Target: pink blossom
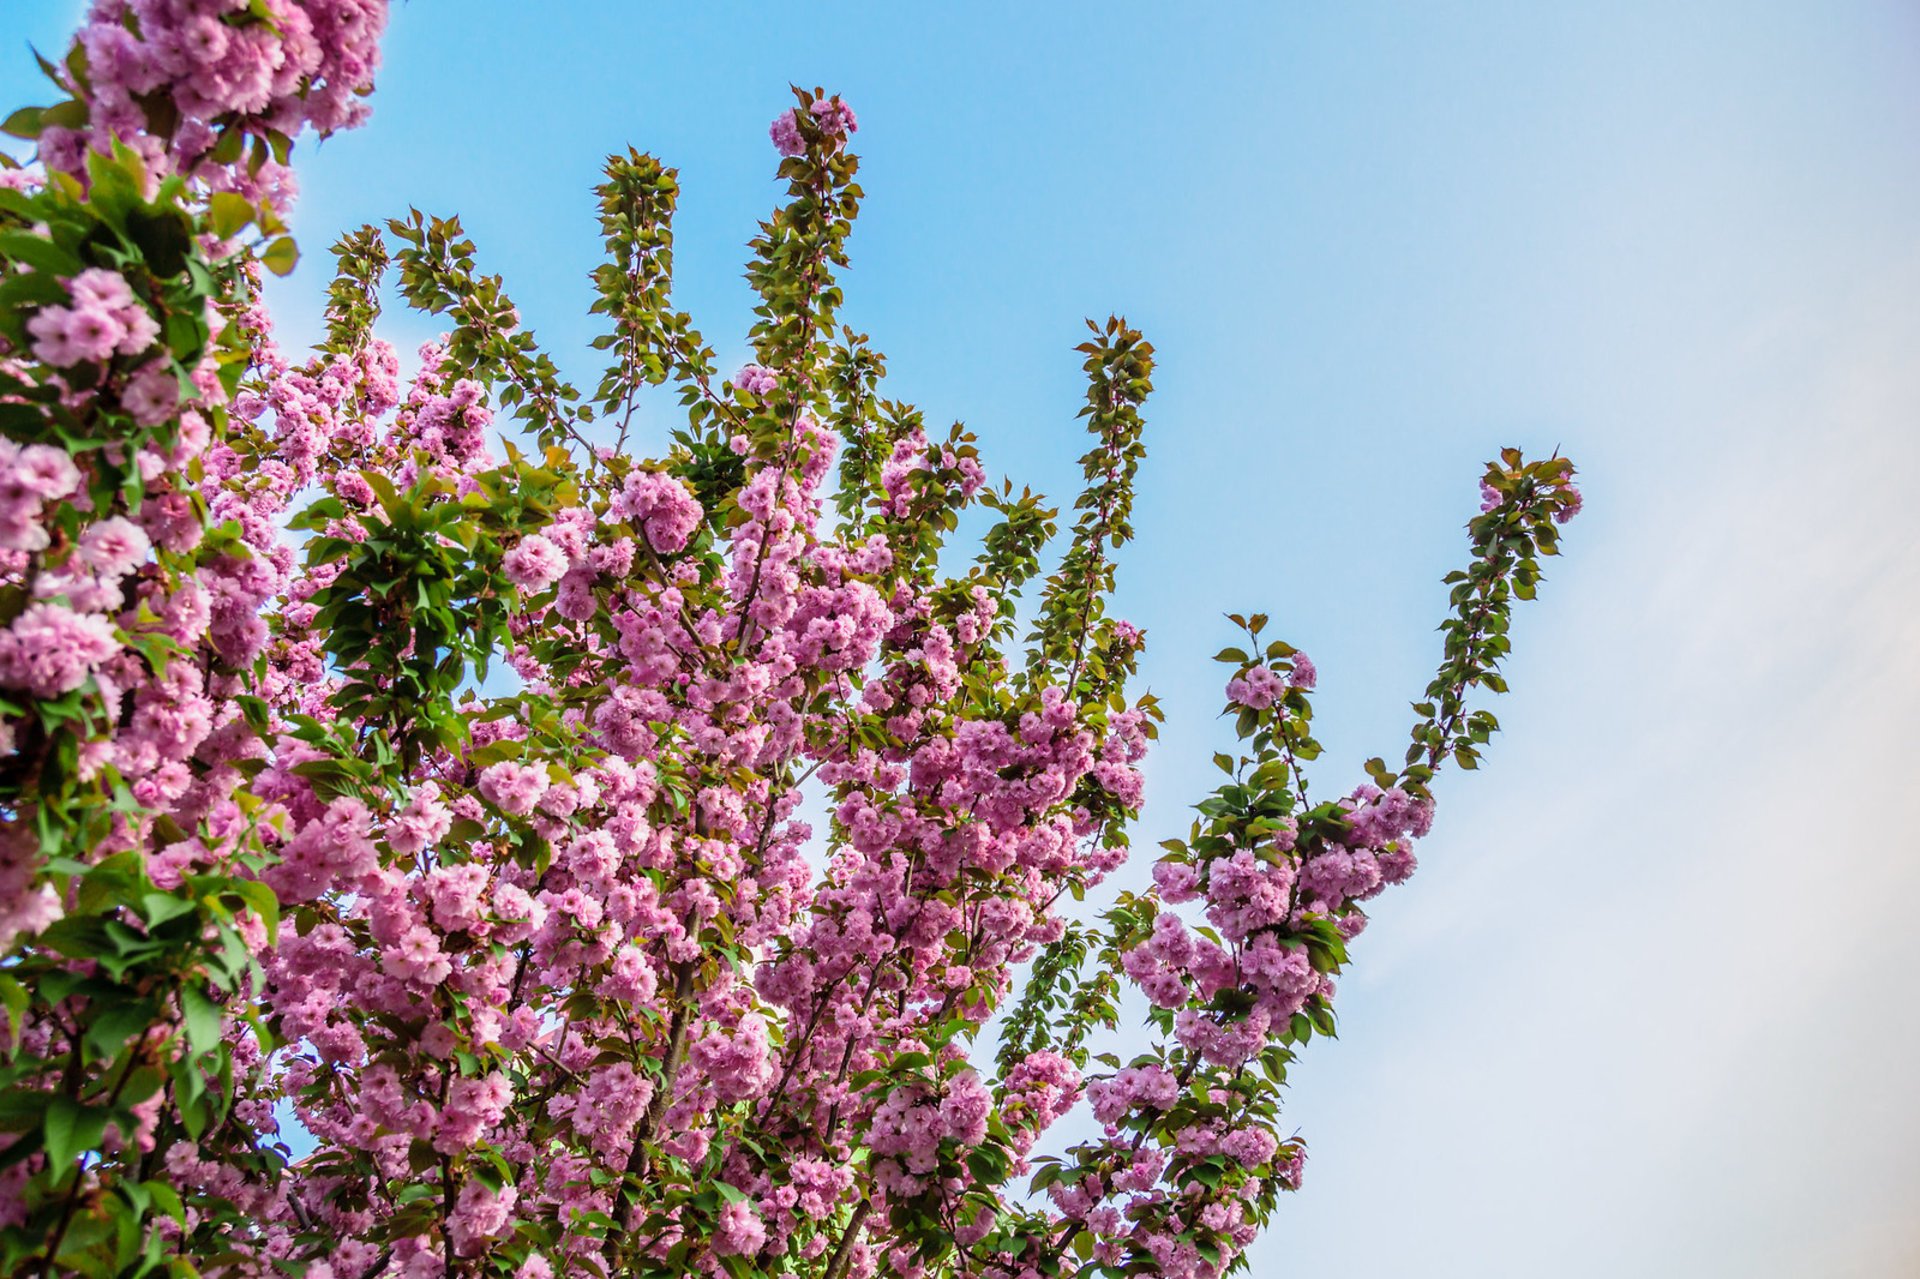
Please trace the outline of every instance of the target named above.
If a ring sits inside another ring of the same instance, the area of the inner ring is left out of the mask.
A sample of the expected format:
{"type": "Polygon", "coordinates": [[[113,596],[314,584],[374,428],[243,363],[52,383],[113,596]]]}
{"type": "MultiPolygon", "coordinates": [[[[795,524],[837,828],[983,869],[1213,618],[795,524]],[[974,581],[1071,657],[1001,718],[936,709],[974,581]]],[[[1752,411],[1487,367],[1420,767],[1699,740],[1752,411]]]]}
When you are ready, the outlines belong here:
{"type": "Polygon", "coordinates": [[[68,282],[69,293],[77,305],[113,312],[136,305],[134,296],[124,277],[120,273],[100,268],[88,268],[68,282]]]}
{"type": "Polygon", "coordinates": [[[65,337],[71,362],[99,362],[110,358],[126,335],[126,329],[113,314],[94,306],[83,306],[75,309],[66,316],[65,337]]]}
{"type": "Polygon", "coordinates": [[[151,551],[151,543],[143,529],[123,517],[113,516],[89,527],[79,538],[79,555],[82,560],[104,576],[119,577],[131,572],[142,564],[151,551]]]}
{"type": "Polygon", "coordinates": [[[180,394],[178,379],[163,361],[154,361],[142,368],[128,383],[121,396],[121,404],[139,425],[147,427],[159,426],[173,416],[179,404],[180,394]]]}
{"type": "Polygon", "coordinates": [[[809,110],[819,124],[823,133],[830,137],[843,137],[857,131],[858,126],[854,111],[837,96],[820,99],[811,104],[809,110]]]}
{"type": "Polygon", "coordinates": [[[796,156],[805,152],[805,142],[797,123],[797,112],[789,109],[776,116],[769,128],[769,135],[777,151],[784,156],[796,156]]]}
{"type": "Polygon", "coordinates": [[[543,590],[554,583],[567,571],[567,556],[550,540],[538,532],[525,537],[502,558],[502,570],[514,585],[529,593],[543,590]]]}
{"type": "Polygon", "coordinates": [[[777,376],[771,371],[757,364],[748,364],[734,375],[733,384],[752,396],[764,396],[777,388],[779,384],[777,376]]]}
{"type": "Polygon", "coordinates": [[[487,1240],[505,1232],[518,1196],[516,1188],[510,1184],[493,1189],[477,1178],[468,1181],[463,1187],[447,1224],[448,1235],[458,1256],[475,1256],[483,1251],[487,1240]]]}
{"type": "Polygon", "coordinates": [[[695,1041],[688,1057],[710,1080],[718,1097],[727,1102],[746,1100],[763,1092],[772,1082],[773,1068],[765,1019],[757,1014],[746,1014],[730,1029],[717,1026],[695,1041]]]}
{"type": "Polygon", "coordinates": [[[1257,710],[1269,709],[1285,690],[1286,684],[1277,673],[1268,667],[1255,665],[1228,683],[1227,692],[1229,700],[1242,706],[1257,710]]]}
{"type": "Polygon", "coordinates": [[[759,1252],[766,1239],[764,1224],[749,1202],[737,1201],[726,1203],[720,1210],[712,1244],[715,1254],[751,1256],[759,1252]]]}
{"type": "Polygon", "coordinates": [[[490,765],[481,772],[478,785],[481,793],[490,801],[506,812],[518,815],[530,814],[551,783],[547,772],[543,767],[506,760],[490,765]]]}
{"type": "Polygon", "coordinates": [[[121,649],[111,621],[98,615],[77,613],[59,603],[41,602],[29,605],[0,635],[0,684],[23,689],[39,698],[52,698],[81,686],[88,677],[121,649]]]}
{"type": "Polygon", "coordinates": [[[433,1142],[434,1148],[443,1154],[457,1154],[478,1142],[488,1130],[502,1120],[512,1096],[512,1089],[504,1075],[497,1071],[480,1078],[463,1077],[454,1080],[449,1087],[447,1103],[441,1111],[433,1142]]]}
{"type": "Polygon", "coordinates": [[[640,526],[649,544],[661,554],[671,554],[684,548],[703,515],[697,502],[680,482],[660,472],[636,470],[627,477],[621,492],[613,502],[613,513],[640,526]]]}
{"type": "Polygon", "coordinates": [[[72,336],[70,329],[73,311],[63,306],[49,306],[43,308],[27,321],[27,330],[32,339],[31,349],[37,358],[53,366],[63,368],[79,363],[83,357],[72,336]]]}
{"type": "Polygon", "coordinates": [[[62,449],[46,444],[31,444],[20,449],[7,468],[6,479],[26,492],[47,500],[67,497],[79,483],[81,474],[70,456],[62,449]]]}

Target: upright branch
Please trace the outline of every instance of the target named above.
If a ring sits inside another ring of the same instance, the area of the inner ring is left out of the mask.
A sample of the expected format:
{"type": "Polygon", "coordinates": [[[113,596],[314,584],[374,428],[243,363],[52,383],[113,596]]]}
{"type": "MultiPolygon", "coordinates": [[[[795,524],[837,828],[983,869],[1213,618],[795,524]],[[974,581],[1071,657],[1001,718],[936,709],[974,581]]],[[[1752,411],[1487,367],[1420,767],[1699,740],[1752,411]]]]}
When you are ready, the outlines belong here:
{"type": "MultiPolygon", "coordinates": [[[[1065,1159],[1043,1159],[1034,1186],[1048,1192],[1056,1212],[1025,1217],[1017,1255],[1030,1264],[1096,1273],[1214,1274],[1243,1265],[1246,1246],[1271,1217],[1279,1191],[1299,1188],[1304,1145],[1280,1134],[1277,1102],[1290,1064],[1312,1036],[1334,1034],[1334,982],[1368,920],[1362,903],[1413,874],[1413,842],[1431,830],[1433,772],[1447,757],[1471,768],[1497,725],[1490,713],[1466,704],[1473,687],[1506,691],[1496,667],[1508,648],[1511,600],[1534,598],[1541,556],[1557,553],[1555,529],[1580,509],[1571,464],[1559,457],[1532,464],[1507,449],[1483,480],[1483,512],[1469,524],[1474,564],[1446,580],[1454,585],[1442,664],[1420,713],[1407,769],[1396,777],[1379,758],[1366,762],[1367,781],[1342,798],[1309,803],[1303,766],[1321,753],[1310,729],[1317,670],[1308,656],[1282,640],[1262,641],[1267,617],[1232,618],[1246,638],[1217,656],[1234,670],[1225,690],[1242,749],[1214,757],[1229,779],[1201,804],[1189,838],[1164,842],[1151,893],[1124,896],[1108,918],[1107,944],[1152,1006],[1149,1022],[1163,1038],[1088,1089],[1103,1137],[1072,1148],[1065,1159]],[[1202,902],[1206,925],[1190,928],[1175,908],[1202,902]]],[[[1043,967],[1035,980],[1057,986],[1055,971],[1043,967]]],[[[1015,1022],[1030,1043],[1040,1040],[1030,1025],[1015,1022]]]]}
{"type": "Polygon", "coordinates": [[[595,396],[601,417],[619,421],[615,451],[625,452],[640,387],[663,384],[671,374],[689,382],[710,401],[717,399],[711,390],[709,357],[687,314],[670,309],[673,262],[672,218],[679,193],[678,174],[652,157],[631,149],[625,154],[608,157],[605,182],[597,188],[606,259],[592,274],[599,295],[590,310],[608,317],[613,331],[593,340],[594,349],[613,351],[614,361],[603,374],[595,396]]]}
{"type": "Polygon", "coordinates": [[[391,261],[385,239],[375,227],[367,225],[342,235],[332,251],[336,259],[336,274],[329,288],[326,311],[327,337],[321,348],[339,355],[350,355],[361,350],[372,340],[374,327],[381,313],[380,291],[391,261]]]}
{"type": "Polygon", "coordinates": [[[593,458],[591,446],[579,430],[593,415],[523,324],[518,310],[507,297],[500,276],[479,274],[474,264],[475,246],[465,235],[458,218],[429,217],[413,209],[406,218],[389,219],[388,232],[401,244],[394,256],[402,296],[420,312],[449,316],[455,324],[446,341],[446,358],[458,374],[497,384],[497,401],[524,424],[534,443],[542,449],[569,442],[581,447],[584,460],[593,458]]]}
{"type": "Polygon", "coordinates": [[[1468,693],[1480,686],[1502,694],[1508,687],[1498,668],[1511,649],[1509,633],[1513,600],[1533,600],[1541,575],[1538,558],[1558,554],[1557,525],[1567,523],[1581,508],[1580,492],[1572,486],[1573,463],[1559,455],[1528,464],[1517,449],[1508,448],[1488,466],[1481,483],[1482,511],[1468,526],[1475,557],[1469,567],[1446,576],[1453,613],[1440,627],[1445,638],[1444,659],[1423,701],[1413,704],[1418,717],[1399,779],[1410,792],[1423,797],[1434,770],[1449,758],[1465,769],[1477,768],[1479,751],[1499,725],[1490,711],[1467,709],[1468,693]]]}
{"type": "Polygon", "coordinates": [[[1104,328],[1088,320],[1095,337],[1080,346],[1089,380],[1086,407],[1081,411],[1096,442],[1081,460],[1086,486],[1075,505],[1081,513],[1059,568],[1048,582],[1030,644],[1030,668],[1046,670],[1076,695],[1091,652],[1101,647],[1110,628],[1101,626],[1116,574],[1111,552],[1132,539],[1131,515],[1134,477],[1145,452],[1139,407],[1150,393],[1154,348],[1118,317],[1110,317],[1104,328]]]}

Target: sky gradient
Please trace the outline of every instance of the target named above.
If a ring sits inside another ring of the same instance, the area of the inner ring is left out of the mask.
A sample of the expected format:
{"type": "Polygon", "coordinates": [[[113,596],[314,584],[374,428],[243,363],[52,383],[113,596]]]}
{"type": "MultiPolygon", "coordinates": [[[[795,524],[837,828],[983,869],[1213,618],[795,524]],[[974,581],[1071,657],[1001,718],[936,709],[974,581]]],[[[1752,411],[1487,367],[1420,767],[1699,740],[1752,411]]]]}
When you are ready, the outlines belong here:
{"type": "MultiPolygon", "coordinates": [[[[846,318],[890,355],[889,392],[978,431],[989,467],[1069,501],[1077,468],[1080,317],[1121,311],[1159,350],[1136,524],[1116,610],[1150,632],[1144,678],[1169,709],[1138,845],[1181,832],[1231,734],[1219,719],[1223,611],[1263,610],[1320,665],[1321,789],[1349,789],[1368,755],[1395,754],[1437,656],[1443,573],[1462,557],[1479,462],[1504,443],[1576,458],[1588,500],[1537,604],[1520,615],[1500,738],[1479,775],[1441,778],[1439,819],[1416,878],[1380,901],[1341,991],[1341,1040],[1314,1043],[1295,1072],[1289,1115],[1311,1145],[1307,1181],[1253,1253],[1253,1272],[1434,1279],[1609,1276],[1873,1279],[1920,1272],[1920,1115],[1910,1083],[1920,1040],[1911,728],[1920,712],[1920,444],[1920,10],[1910,3],[1386,3],[702,6],[419,0],[397,6],[371,128],[305,150],[296,225],[309,260],[275,295],[289,346],[313,336],[333,236],[408,207],[460,216],[528,321],[582,383],[593,373],[586,275],[598,252],[590,190],[603,155],[632,142],[682,170],[676,296],[733,368],[749,316],[741,247],[778,194],[765,129],[793,80],[843,93],[860,113],[866,210],[853,238],[846,318]]],[[[58,47],[79,5],[10,0],[0,99],[43,101],[24,43],[58,47]]],[[[414,344],[435,330],[407,317],[387,335],[414,344]]]]}

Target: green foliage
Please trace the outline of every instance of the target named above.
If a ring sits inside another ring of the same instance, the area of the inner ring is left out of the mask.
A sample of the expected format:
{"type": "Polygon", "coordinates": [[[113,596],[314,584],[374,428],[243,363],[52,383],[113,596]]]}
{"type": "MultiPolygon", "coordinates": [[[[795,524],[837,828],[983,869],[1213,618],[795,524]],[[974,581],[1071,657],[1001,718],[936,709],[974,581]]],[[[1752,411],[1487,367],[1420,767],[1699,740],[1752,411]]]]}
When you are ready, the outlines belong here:
{"type": "Polygon", "coordinates": [[[1413,704],[1418,716],[1398,784],[1423,798],[1435,770],[1449,758],[1462,769],[1476,769],[1483,747],[1498,728],[1497,719],[1485,709],[1469,711],[1466,698],[1476,687],[1503,694],[1508,688],[1499,666],[1512,647],[1509,635],[1513,602],[1533,600],[1542,577],[1539,558],[1558,554],[1557,524],[1578,507],[1566,483],[1573,471],[1571,460],[1557,456],[1528,464],[1517,449],[1508,448],[1486,468],[1482,490],[1498,502],[1467,525],[1476,559],[1465,569],[1447,575],[1453,614],[1440,626],[1444,639],[1444,659],[1423,701],[1413,704]]]}
{"type": "Polygon", "coordinates": [[[593,416],[573,386],[562,379],[551,358],[540,349],[531,332],[522,328],[519,313],[506,295],[499,275],[480,276],[474,264],[475,245],[467,238],[457,218],[428,217],[413,209],[407,218],[389,220],[388,229],[401,246],[393,254],[403,298],[425,313],[447,316],[453,323],[447,353],[457,373],[487,383],[498,382],[497,403],[510,409],[542,450],[572,442],[585,445],[577,427],[593,416]]]}
{"type": "Polygon", "coordinates": [[[380,291],[390,260],[386,242],[377,229],[369,225],[343,235],[332,250],[336,259],[336,274],[329,287],[326,314],[328,334],[322,349],[344,355],[358,351],[366,345],[381,311],[380,291]]]}
{"type": "Polygon", "coordinates": [[[1028,668],[1080,694],[1082,675],[1103,682],[1114,648],[1110,626],[1104,626],[1106,602],[1114,587],[1115,569],[1110,553],[1132,539],[1131,517],[1134,477],[1145,454],[1140,406],[1152,391],[1153,347],[1116,316],[1103,326],[1087,321],[1095,337],[1076,348],[1084,354],[1089,383],[1086,407],[1081,410],[1096,443],[1081,460],[1086,486],[1074,505],[1080,514],[1059,569],[1049,578],[1029,646],[1028,668]]]}

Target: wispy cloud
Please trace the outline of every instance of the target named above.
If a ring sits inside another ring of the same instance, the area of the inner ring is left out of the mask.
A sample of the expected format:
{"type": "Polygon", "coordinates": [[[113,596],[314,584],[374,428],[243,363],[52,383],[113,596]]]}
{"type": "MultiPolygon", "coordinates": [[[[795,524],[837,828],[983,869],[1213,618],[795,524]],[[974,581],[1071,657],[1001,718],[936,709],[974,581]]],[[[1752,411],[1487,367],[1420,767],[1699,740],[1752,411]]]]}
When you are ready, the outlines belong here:
{"type": "Polygon", "coordinates": [[[1295,1111],[1315,1143],[1317,1184],[1270,1256],[1333,1261],[1345,1231],[1361,1228],[1354,1205],[1392,1212],[1395,1229],[1370,1236],[1360,1275],[1779,1276],[1910,1273],[1920,1237],[1910,1206],[1920,1183],[1920,1108],[1910,1104],[1912,1062],[1920,1055],[1920,1007],[1910,989],[1920,966],[1920,844],[1909,816],[1920,708],[1920,431],[1920,258],[1891,267],[1838,303],[1765,319],[1716,390],[1683,406],[1629,388],[1617,399],[1646,459],[1594,502],[1620,504],[1603,543],[1583,541],[1526,645],[1552,654],[1517,696],[1495,786],[1471,787],[1445,815],[1424,875],[1380,911],[1346,996],[1348,1046],[1307,1062],[1295,1111]],[[1730,432],[1665,420],[1674,411],[1721,414],[1730,432]]]}

